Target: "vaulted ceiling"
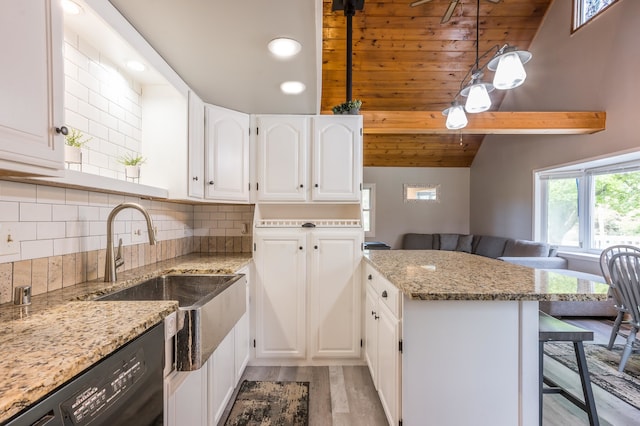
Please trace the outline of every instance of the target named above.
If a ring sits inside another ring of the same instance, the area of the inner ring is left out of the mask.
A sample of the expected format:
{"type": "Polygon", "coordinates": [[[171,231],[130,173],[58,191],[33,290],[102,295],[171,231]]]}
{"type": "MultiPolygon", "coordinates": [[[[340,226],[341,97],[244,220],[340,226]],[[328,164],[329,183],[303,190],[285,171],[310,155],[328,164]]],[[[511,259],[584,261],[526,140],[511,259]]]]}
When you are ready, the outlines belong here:
{"type": "MultiPolygon", "coordinates": [[[[365,166],[416,166],[469,167],[485,135],[481,134],[463,134],[457,131],[388,133],[384,132],[367,133],[368,112],[376,112],[377,117],[391,116],[385,112],[411,111],[414,118],[420,117],[419,112],[428,112],[444,126],[444,120],[440,112],[450,105],[476,58],[476,0],[460,0],[447,23],[440,22],[452,0],[433,0],[411,8],[412,0],[365,0],[364,8],[352,18],[353,97],[363,101],[361,112],[365,117],[364,156],[365,166]]],[[[480,0],[478,48],[480,55],[494,46],[514,45],[521,49],[528,48],[551,2],[547,0],[480,0]]],[[[346,17],[342,11],[332,11],[332,0],[323,0],[323,53],[321,110],[330,111],[332,106],[345,101],[346,93],[345,79],[347,43],[346,17]]],[[[491,111],[497,111],[505,93],[496,90],[491,95],[493,103],[491,111]]]]}

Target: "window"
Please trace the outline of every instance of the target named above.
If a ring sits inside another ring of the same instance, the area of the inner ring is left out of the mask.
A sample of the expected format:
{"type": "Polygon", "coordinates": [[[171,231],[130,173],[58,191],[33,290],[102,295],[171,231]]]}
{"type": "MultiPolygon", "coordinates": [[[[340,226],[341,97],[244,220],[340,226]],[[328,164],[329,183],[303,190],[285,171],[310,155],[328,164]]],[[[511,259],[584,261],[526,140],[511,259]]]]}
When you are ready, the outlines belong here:
{"type": "Polygon", "coordinates": [[[375,237],[375,184],[363,184],[362,201],[362,210],[363,226],[365,233],[365,237],[375,237]]]}
{"type": "Polygon", "coordinates": [[[576,30],[589,21],[608,7],[616,2],[618,0],[574,0],[574,15],[573,30],[576,30]]]}
{"type": "Polygon", "coordinates": [[[640,246],[640,161],[635,161],[602,165],[602,161],[536,173],[536,237],[551,244],[557,245],[565,250],[582,251],[597,253],[610,245],[625,244],[640,246]]]}
{"type": "Polygon", "coordinates": [[[424,184],[403,184],[404,192],[404,202],[429,201],[438,202],[439,200],[440,185],[424,184]]]}

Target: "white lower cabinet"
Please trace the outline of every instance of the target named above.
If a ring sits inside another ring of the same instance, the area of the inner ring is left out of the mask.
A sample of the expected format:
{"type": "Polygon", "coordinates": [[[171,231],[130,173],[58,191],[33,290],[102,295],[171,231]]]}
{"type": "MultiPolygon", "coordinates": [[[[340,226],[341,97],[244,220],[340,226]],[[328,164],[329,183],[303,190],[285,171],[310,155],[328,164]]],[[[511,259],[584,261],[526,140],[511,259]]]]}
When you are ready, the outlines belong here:
{"type": "Polygon", "coordinates": [[[311,363],[317,359],[360,358],[361,320],[361,283],[359,269],[362,254],[361,245],[363,236],[361,229],[269,229],[256,231],[254,260],[256,268],[255,287],[255,356],[257,360],[297,360],[302,363],[311,363]]]}
{"type": "Polygon", "coordinates": [[[207,363],[208,381],[208,399],[209,415],[208,424],[215,426],[220,419],[228,401],[229,401],[235,388],[235,370],[234,366],[235,358],[235,347],[234,330],[231,330],[227,336],[222,341],[207,363]]]}
{"type": "Polygon", "coordinates": [[[165,378],[165,399],[164,422],[168,426],[191,425],[207,425],[207,369],[203,367],[198,370],[189,372],[181,372],[175,371],[165,378]]]}
{"type": "Polygon", "coordinates": [[[401,417],[401,372],[402,346],[401,317],[401,296],[398,289],[386,280],[369,265],[365,266],[366,296],[365,325],[365,359],[371,372],[372,378],[387,418],[390,425],[398,425],[401,417]]]}

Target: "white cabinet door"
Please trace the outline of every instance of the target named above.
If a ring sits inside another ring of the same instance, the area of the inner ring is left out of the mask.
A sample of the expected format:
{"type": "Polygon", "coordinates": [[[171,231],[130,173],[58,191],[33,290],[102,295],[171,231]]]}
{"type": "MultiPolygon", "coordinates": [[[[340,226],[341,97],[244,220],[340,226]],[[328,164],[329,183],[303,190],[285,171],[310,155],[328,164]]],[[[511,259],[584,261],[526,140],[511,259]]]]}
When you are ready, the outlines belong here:
{"type": "MultiPolygon", "coordinates": [[[[211,426],[215,426],[220,419],[225,408],[233,393],[235,386],[235,373],[234,364],[235,360],[234,351],[235,347],[233,330],[231,330],[218,346],[208,361],[208,404],[209,408],[208,423],[211,426]]],[[[186,425],[190,423],[182,423],[186,425]]]]}
{"type": "Polygon", "coordinates": [[[256,313],[255,327],[256,331],[256,358],[306,358],[306,323],[305,319],[306,289],[306,270],[305,266],[306,246],[304,233],[293,231],[280,231],[271,235],[255,235],[256,249],[254,256],[255,265],[256,313]]]}
{"type": "Polygon", "coordinates": [[[169,426],[181,426],[185,425],[198,426],[207,424],[207,369],[204,367],[198,370],[187,372],[181,372],[175,371],[165,378],[165,398],[164,423],[169,426]]]}
{"type": "Polygon", "coordinates": [[[375,388],[378,389],[378,331],[377,326],[378,322],[377,301],[378,297],[371,283],[367,282],[366,287],[366,293],[364,317],[365,327],[364,351],[365,359],[369,369],[375,388]]]}
{"type": "Polygon", "coordinates": [[[313,118],[312,160],[312,200],[317,201],[359,201],[361,196],[362,172],[362,116],[330,116],[317,116],[313,118]]]}
{"type": "Polygon", "coordinates": [[[204,154],[204,128],[205,124],[204,103],[193,91],[189,91],[188,100],[188,151],[189,165],[188,196],[196,198],[204,198],[204,165],[205,161],[204,154]]]}
{"type": "Polygon", "coordinates": [[[206,197],[213,200],[249,202],[250,154],[250,140],[249,135],[250,115],[207,104],[205,108],[206,114],[206,143],[205,147],[206,163],[206,197]]]}
{"type": "Polygon", "coordinates": [[[379,301],[377,309],[378,319],[377,318],[378,326],[378,390],[380,399],[390,424],[394,425],[398,424],[400,413],[400,371],[401,353],[399,349],[400,336],[399,321],[392,313],[385,304],[379,301]]]}
{"type": "Polygon", "coordinates": [[[308,168],[309,116],[291,116],[285,115],[269,116],[257,116],[258,140],[258,186],[257,197],[258,201],[306,201],[308,197],[308,168]]]}
{"type": "Polygon", "coordinates": [[[235,385],[236,387],[248,363],[250,354],[250,300],[251,282],[252,276],[250,272],[250,265],[237,272],[240,273],[245,274],[246,280],[246,309],[245,313],[240,319],[234,328],[235,338],[235,385]]]}
{"type": "Polygon", "coordinates": [[[311,349],[313,358],[360,358],[361,322],[361,277],[359,273],[359,267],[361,256],[362,232],[343,230],[316,230],[310,233],[309,257],[310,265],[309,277],[310,289],[310,300],[309,307],[310,313],[311,349]]]}
{"type": "Polygon", "coordinates": [[[39,1],[17,1],[3,2],[0,17],[0,47],[4,59],[0,68],[0,170],[25,174],[57,176],[64,167],[64,136],[56,133],[55,128],[63,126],[64,112],[63,108],[62,17],[59,1],[43,0],[39,1]]]}

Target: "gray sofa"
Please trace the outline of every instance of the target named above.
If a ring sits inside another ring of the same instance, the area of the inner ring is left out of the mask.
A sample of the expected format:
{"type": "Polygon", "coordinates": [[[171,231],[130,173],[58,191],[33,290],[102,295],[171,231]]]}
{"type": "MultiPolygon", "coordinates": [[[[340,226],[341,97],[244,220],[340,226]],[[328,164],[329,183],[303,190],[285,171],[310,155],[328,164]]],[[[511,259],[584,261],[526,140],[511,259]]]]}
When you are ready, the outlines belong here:
{"type": "Polygon", "coordinates": [[[567,269],[567,260],[557,256],[557,249],[545,243],[501,237],[480,235],[448,234],[432,234],[408,233],[403,235],[402,248],[406,250],[441,250],[460,251],[510,262],[539,269],[567,269]]]}
{"type": "MultiPolygon", "coordinates": [[[[556,248],[545,243],[491,236],[455,234],[431,234],[410,233],[403,235],[402,248],[406,250],[443,250],[460,251],[501,260],[538,269],[544,269],[590,281],[605,282],[602,276],[567,269],[568,263],[566,259],[558,256],[556,248]]],[[[556,301],[540,302],[540,310],[554,316],[568,316],[591,317],[596,316],[615,317],[617,313],[611,299],[606,301],[577,302],[569,301],[556,301]]]]}

